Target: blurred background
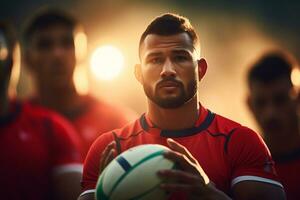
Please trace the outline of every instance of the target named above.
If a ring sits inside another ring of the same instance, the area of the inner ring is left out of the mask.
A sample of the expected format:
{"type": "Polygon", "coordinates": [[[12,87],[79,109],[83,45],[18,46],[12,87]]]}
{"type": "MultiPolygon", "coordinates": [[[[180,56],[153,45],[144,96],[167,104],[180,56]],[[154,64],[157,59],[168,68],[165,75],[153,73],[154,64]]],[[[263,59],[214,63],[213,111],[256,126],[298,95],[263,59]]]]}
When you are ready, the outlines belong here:
{"type": "MultiPolygon", "coordinates": [[[[64,8],[79,19],[84,27],[85,34],[78,34],[78,44],[82,50],[87,49],[85,58],[80,58],[74,78],[78,90],[83,93],[89,92],[98,97],[103,97],[107,100],[131,108],[140,114],[146,110],[146,99],[141,86],[135,79],[133,72],[134,64],[139,62],[138,57],[138,44],[140,36],[151,19],[165,12],[174,12],[189,18],[200,36],[201,54],[208,62],[208,72],[200,84],[199,93],[202,104],[211,110],[258,130],[247,109],[245,101],[247,90],[245,77],[248,65],[261,55],[264,51],[276,48],[282,48],[292,52],[298,59],[300,55],[300,11],[300,1],[258,0],[189,0],[165,0],[159,1],[151,0],[28,0],[24,1],[10,0],[1,0],[0,13],[0,19],[10,19],[20,32],[25,18],[42,6],[48,5],[64,8]]],[[[34,85],[23,67],[18,86],[18,96],[22,99],[34,91],[34,85]]],[[[298,75],[294,80],[299,83],[300,79],[298,75]]]]}

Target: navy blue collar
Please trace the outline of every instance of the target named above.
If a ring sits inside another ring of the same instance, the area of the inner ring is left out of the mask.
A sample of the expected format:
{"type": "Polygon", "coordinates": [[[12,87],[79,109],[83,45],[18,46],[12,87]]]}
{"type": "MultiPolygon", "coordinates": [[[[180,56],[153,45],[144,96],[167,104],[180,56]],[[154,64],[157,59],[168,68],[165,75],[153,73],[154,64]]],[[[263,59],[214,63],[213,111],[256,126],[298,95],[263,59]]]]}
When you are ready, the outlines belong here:
{"type": "MultiPolygon", "coordinates": [[[[199,133],[204,130],[208,128],[214,119],[215,115],[214,113],[213,113],[209,110],[207,110],[207,115],[204,120],[199,126],[193,127],[187,129],[179,130],[161,130],[160,135],[164,137],[170,137],[174,138],[179,137],[185,137],[194,135],[199,133]]],[[[156,128],[158,127],[150,127],[146,119],[145,114],[143,114],[140,118],[140,123],[142,127],[145,131],[149,131],[150,129],[151,128],[156,128]]]]}

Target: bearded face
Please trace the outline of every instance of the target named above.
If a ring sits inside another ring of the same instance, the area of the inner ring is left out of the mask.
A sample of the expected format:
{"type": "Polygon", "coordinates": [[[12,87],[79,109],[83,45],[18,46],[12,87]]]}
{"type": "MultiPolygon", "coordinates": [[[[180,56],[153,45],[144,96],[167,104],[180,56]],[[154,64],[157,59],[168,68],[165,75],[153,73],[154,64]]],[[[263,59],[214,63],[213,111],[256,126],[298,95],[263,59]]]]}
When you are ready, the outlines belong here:
{"type": "Polygon", "coordinates": [[[187,102],[195,96],[197,92],[197,81],[194,79],[189,81],[185,87],[183,83],[173,78],[165,78],[159,82],[153,90],[151,86],[146,83],[143,84],[144,91],[147,97],[156,104],[161,107],[167,109],[176,108],[181,106],[187,102]]]}
{"type": "Polygon", "coordinates": [[[181,106],[192,99],[197,94],[198,70],[198,62],[195,55],[195,49],[189,36],[185,33],[180,33],[169,36],[163,36],[151,34],[146,37],[142,46],[141,45],[140,54],[142,63],[140,67],[141,74],[140,81],[142,83],[146,96],[157,105],[163,108],[176,108],[181,106]]]}

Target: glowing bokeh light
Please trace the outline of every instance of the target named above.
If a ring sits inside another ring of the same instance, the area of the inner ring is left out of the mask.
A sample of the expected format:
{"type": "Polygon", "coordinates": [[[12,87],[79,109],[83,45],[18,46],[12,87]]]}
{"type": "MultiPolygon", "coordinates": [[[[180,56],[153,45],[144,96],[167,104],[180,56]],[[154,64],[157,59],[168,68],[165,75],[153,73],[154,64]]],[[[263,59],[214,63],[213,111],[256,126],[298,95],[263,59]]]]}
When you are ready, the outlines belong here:
{"type": "Polygon", "coordinates": [[[76,58],[78,62],[82,61],[85,57],[87,50],[87,37],[85,33],[80,29],[75,33],[74,45],[75,43],[75,52],[76,58]]]}
{"type": "Polygon", "coordinates": [[[73,76],[73,80],[75,85],[76,90],[78,93],[83,95],[88,93],[89,91],[89,84],[86,72],[85,65],[77,65],[74,72],[73,76]]]}
{"type": "Polygon", "coordinates": [[[93,74],[97,79],[104,80],[111,80],[115,78],[119,75],[123,68],[124,64],[124,57],[121,51],[117,48],[113,46],[109,45],[105,45],[98,48],[94,51],[91,57],[90,64],[91,70],[93,74]]]}
{"type": "Polygon", "coordinates": [[[291,79],[294,86],[295,85],[296,87],[300,87],[300,72],[299,68],[294,68],[291,75],[291,79]]]}

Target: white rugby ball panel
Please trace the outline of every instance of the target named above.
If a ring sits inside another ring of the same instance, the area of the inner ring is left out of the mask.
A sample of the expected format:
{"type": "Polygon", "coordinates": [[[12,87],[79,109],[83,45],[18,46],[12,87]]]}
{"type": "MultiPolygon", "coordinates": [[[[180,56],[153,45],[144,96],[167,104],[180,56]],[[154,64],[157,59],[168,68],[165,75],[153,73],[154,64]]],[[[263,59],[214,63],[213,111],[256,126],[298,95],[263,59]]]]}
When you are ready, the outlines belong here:
{"type": "Polygon", "coordinates": [[[150,155],[135,165],[123,176],[118,185],[116,185],[111,194],[112,199],[119,199],[125,197],[124,199],[132,199],[143,194],[147,194],[151,192],[158,187],[162,180],[157,176],[157,171],[163,169],[169,169],[173,167],[174,163],[169,160],[165,159],[162,154],[165,151],[159,151],[161,152],[156,152],[150,155]],[[112,198],[117,194],[118,195],[116,198],[112,198]],[[133,187],[136,190],[132,190],[133,187]]]}
{"type": "Polygon", "coordinates": [[[105,170],[103,173],[103,187],[102,185],[105,194],[109,194],[111,191],[111,190],[118,180],[119,178],[119,176],[117,176],[125,173],[125,171],[119,163],[115,160],[113,160],[105,169],[105,170]]]}
{"type": "Polygon", "coordinates": [[[168,148],[162,145],[154,144],[144,144],[146,145],[142,145],[136,146],[131,148],[119,155],[119,156],[123,156],[131,165],[135,165],[136,163],[140,161],[140,159],[144,157],[149,154],[151,154],[158,151],[164,150],[168,150],[168,148]]]}

